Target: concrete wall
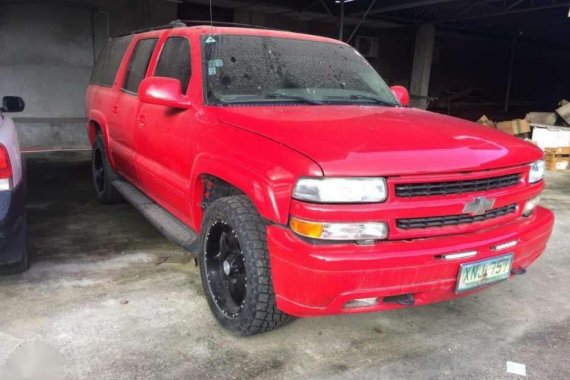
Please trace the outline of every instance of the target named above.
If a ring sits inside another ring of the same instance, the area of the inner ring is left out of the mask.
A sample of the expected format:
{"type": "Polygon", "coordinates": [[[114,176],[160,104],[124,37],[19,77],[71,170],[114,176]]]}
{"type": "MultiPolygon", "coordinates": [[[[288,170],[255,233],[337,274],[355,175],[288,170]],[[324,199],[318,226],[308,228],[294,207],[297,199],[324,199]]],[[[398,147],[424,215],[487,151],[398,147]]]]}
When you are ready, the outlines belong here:
{"type": "Polygon", "coordinates": [[[91,36],[91,12],[84,9],[31,5],[2,5],[0,9],[0,71],[0,94],[21,95],[28,105],[20,117],[62,118],[83,117],[83,104],[84,91],[93,63],[93,56],[91,36]]]}
{"type": "Polygon", "coordinates": [[[24,113],[12,115],[17,121],[21,145],[26,148],[71,147],[87,145],[84,124],[84,94],[95,59],[110,35],[115,35],[151,25],[164,24],[176,19],[177,7],[175,3],[160,1],[113,0],[58,2],[42,4],[25,1],[0,4],[0,96],[9,95],[21,96],[27,102],[24,113]]]}

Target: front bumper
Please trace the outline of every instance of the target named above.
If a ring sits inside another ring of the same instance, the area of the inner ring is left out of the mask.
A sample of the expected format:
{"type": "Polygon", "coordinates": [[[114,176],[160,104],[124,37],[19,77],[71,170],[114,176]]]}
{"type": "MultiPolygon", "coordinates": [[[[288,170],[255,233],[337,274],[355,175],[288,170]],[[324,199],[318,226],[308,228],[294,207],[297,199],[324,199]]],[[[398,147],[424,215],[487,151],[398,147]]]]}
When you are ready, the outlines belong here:
{"type": "Polygon", "coordinates": [[[269,226],[267,232],[273,282],[278,308],[287,314],[302,317],[337,314],[379,311],[406,307],[396,303],[383,301],[384,297],[413,294],[416,306],[458,298],[476,292],[481,288],[459,294],[454,291],[460,264],[484,259],[509,253],[514,253],[512,269],[526,269],[542,254],[553,227],[554,217],[552,211],[538,206],[530,218],[521,217],[509,223],[467,234],[443,236],[432,238],[381,242],[371,246],[359,246],[355,244],[312,244],[301,239],[284,227],[273,225],[269,226]],[[375,306],[347,309],[343,306],[351,300],[379,296],[379,302],[375,306]],[[442,260],[440,255],[477,250],[477,256],[466,259],[442,260]],[[497,252],[492,250],[492,246],[517,239],[518,243],[516,247],[497,252]]]}

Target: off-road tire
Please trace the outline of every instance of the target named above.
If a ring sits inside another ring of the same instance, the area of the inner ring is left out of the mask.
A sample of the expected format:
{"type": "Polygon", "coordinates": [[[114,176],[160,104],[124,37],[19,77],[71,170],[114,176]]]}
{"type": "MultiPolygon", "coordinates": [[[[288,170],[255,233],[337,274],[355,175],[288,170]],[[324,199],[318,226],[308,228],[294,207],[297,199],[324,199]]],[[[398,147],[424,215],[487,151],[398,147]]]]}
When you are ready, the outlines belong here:
{"type": "Polygon", "coordinates": [[[284,325],[293,318],[277,309],[271,277],[271,271],[266,238],[266,226],[254,206],[246,196],[232,196],[217,200],[208,207],[203,220],[200,239],[200,250],[199,264],[203,288],[209,305],[215,317],[222,326],[237,335],[244,336],[258,334],[276,329],[284,325]],[[210,262],[206,264],[207,246],[212,247],[209,239],[215,240],[212,233],[214,226],[225,225],[230,229],[240,246],[234,249],[241,250],[242,265],[245,269],[245,297],[242,301],[240,310],[234,314],[229,314],[216,302],[211,277],[207,274],[212,272],[212,256],[210,262]]]}
{"type": "Polygon", "coordinates": [[[102,135],[99,133],[96,137],[92,151],[92,174],[97,200],[103,204],[113,204],[121,201],[122,197],[111,183],[119,178],[118,174],[113,169],[109,161],[108,154],[102,135]]]}

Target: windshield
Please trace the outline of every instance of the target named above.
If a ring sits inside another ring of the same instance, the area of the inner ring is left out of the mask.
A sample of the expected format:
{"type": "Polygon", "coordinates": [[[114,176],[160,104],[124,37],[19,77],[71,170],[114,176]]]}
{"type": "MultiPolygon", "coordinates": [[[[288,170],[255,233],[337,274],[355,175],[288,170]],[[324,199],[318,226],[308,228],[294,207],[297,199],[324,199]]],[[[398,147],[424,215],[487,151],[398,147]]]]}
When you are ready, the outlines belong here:
{"type": "Polygon", "coordinates": [[[206,88],[206,101],[211,104],[260,103],[272,103],[301,102],[307,104],[376,104],[386,106],[399,105],[385,82],[360,54],[350,47],[345,45],[304,40],[257,36],[227,35],[210,35],[202,37],[203,49],[204,80],[206,88]]]}

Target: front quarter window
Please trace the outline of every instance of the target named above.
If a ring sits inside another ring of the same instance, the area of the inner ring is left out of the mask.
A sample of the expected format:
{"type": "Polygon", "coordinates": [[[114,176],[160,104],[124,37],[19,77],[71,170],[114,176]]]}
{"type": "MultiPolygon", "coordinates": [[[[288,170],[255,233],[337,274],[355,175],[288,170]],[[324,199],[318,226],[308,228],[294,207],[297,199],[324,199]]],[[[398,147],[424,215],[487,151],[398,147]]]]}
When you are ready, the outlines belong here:
{"type": "Polygon", "coordinates": [[[299,39],[238,35],[207,35],[202,38],[204,79],[206,90],[206,101],[210,104],[299,102],[310,104],[334,104],[341,103],[378,104],[386,106],[394,106],[398,104],[387,85],[363,57],[348,45],[299,39]]]}

